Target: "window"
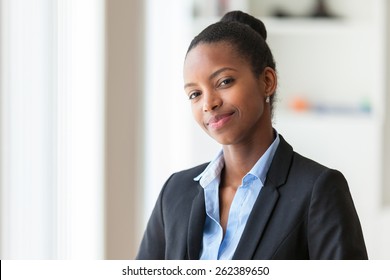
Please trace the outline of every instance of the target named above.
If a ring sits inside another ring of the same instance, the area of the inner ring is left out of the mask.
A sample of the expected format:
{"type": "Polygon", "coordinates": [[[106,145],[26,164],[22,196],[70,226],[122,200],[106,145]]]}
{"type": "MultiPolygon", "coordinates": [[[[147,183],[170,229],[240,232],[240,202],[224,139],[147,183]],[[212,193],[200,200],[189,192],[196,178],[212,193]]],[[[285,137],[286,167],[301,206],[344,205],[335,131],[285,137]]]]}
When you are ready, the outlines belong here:
{"type": "Polygon", "coordinates": [[[1,5],[1,109],[1,204],[1,259],[48,259],[89,258],[94,259],[103,257],[103,185],[104,181],[103,162],[103,133],[104,47],[104,0],[75,1],[47,0],[28,1],[18,0],[2,0],[1,5]]]}

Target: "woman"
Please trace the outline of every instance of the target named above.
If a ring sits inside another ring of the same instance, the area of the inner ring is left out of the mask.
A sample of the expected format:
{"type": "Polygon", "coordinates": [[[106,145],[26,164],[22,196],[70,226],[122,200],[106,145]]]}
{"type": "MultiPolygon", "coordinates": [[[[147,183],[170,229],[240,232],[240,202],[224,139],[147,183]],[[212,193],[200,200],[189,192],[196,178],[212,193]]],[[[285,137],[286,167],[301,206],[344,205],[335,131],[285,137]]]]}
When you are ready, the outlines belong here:
{"type": "Polygon", "coordinates": [[[136,259],[368,259],[360,223],[345,179],[341,173],[323,166],[294,152],[292,148],[272,126],[272,106],[277,86],[277,79],[274,60],[266,41],[266,29],[261,21],[247,14],[237,11],[228,13],[218,22],[208,27],[192,40],[187,53],[184,65],[184,89],[191,103],[194,118],[206,133],[222,145],[222,151],[213,161],[172,175],[165,184],[160,194],[146,230],[136,259]]]}

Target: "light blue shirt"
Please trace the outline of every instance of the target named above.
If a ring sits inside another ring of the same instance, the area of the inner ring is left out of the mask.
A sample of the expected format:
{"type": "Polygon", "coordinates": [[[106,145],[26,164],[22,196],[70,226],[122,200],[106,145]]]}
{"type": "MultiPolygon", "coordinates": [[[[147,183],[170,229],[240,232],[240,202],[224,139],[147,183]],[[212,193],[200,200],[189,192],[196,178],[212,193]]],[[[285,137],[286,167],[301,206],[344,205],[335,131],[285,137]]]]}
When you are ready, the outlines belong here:
{"type": "Polygon", "coordinates": [[[201,174],[197,176],[194,180],[199,181],[201,186],[204,188],[206,215],[200,259],[232,259],[254,204],[264,184],[268,170],[280,141],[278,133],[275,130],[276,136],[274,141],[264,154],[256,163],[250,171],[243,177],[242,182],[236,192],[230,208],[225,236],[223,236],[223,230],[220,224],[219,205],[219,195],[220,175],[224,165],[223,151],[222,150],[201,174]]]}

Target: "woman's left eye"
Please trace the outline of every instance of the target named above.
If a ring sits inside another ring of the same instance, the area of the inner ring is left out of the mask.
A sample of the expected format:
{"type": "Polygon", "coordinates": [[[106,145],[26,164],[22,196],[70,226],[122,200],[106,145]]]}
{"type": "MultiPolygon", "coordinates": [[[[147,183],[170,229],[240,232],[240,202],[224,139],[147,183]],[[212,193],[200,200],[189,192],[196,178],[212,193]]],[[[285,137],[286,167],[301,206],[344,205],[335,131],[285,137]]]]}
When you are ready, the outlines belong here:
{"type": "Polygon", "coordinates": [[[220,84],[220,86],[226,86],[232,83],[234,80],[233,78],[226,78],[228,79],[224,79],[220,84]]]}

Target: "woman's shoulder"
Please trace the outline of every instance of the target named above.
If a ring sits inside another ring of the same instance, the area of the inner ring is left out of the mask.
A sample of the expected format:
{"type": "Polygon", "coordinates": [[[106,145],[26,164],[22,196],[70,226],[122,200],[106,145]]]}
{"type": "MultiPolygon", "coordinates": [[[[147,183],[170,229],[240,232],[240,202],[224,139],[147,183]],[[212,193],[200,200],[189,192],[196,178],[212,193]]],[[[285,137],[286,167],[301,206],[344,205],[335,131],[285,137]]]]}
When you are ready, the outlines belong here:
{"type": "Polygon", "coordinates": [[[174,173],[168,178],[163,187],[160,195],[166,212],[170,209],[184,209],[189,206],[191,206],[193,200],[203,189],[195,178],[207,167],[208,163],[206,163],[184,170],[174,173]]]}
{"type": "Polygon", "coordinates": [[[185,178],[189,177],[192,179],[199,175],[200,174],[205,170],[209,163],[210,162],[206,162],[190,168],[182,170],[173,174],[172,176],[174,176],[178,178],[185,178]]]}
{"type": "MultiPolygon", "coordinates": [[[[289,178],[299,178],[303,182],[315,180],[324,175],[332,177],[344,177],[341,172],[335,169],[331,166],[327,166],[321,162],[303,155],[296,151],[282,138],[280,149],[281,152],[278,157],[278,162],[277,167],[284,167],[284,169],[289,178]]],[[[277,176],[281,176],[280,168],[277,176]]]]}
{"type": "Polygon", "coordinates": [[[279,162],[290,162],[292,168],[301,170],[305,172],[316,173],[321,173],[328,170],[331,170],[332,168],[325,165],[324,164],[306,156],[297,151],[280,135],[281,140],[279,146],[279,150],[278,148],[279,154],[274,158],[279,158],[279,162]]]}
{"type": "Polygon", "coordinates": [[[308,183],[308,187],[309,186],[313,187],[314,185],[323,186],[337,185],[340,187],[348,187],[347,181],[342,172],[332,167],[329,167],[309,158],[305,157],[298,153],[294,152],[294,156],[293,163],[291,167],[291,176],[299,179],[302,184],[308,183]]]}
{"type": "Polygon", "coordinates": [[[194,179],[203,172],[209,163],[204,163],[199,165],[198,165],[191,168],[179,171],[172,174],[167,180],[164,186],[165,192],[169,192],[173,191],[176,192],[179,190],[189,191],[191,189],[196,189],[196,186],[200,186],[198,181],[194,179]]]}

